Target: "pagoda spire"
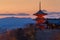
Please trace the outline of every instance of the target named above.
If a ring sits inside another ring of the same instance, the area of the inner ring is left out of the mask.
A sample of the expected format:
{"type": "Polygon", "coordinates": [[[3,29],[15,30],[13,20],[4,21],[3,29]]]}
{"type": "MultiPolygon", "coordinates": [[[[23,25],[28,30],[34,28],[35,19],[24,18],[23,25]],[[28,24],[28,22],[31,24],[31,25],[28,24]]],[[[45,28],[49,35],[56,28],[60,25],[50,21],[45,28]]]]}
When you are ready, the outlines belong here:
{"type": "Polygon", "coordinates": [[[41,2],[39,2],[39,10],[41,10],[41,2]]]}

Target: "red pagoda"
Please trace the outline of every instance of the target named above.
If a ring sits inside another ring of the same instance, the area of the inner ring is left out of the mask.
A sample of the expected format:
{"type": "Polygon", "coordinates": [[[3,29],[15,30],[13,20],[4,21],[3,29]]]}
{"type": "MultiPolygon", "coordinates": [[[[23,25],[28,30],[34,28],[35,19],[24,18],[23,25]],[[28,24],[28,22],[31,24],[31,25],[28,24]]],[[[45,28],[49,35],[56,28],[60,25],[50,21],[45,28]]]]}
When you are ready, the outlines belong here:
{"type": "Polygon", "coordinates": [[[47,15],[47,14],[42,11],[41,8],[41,1],[39,4],[39,11],[35,14],[33,14],[37,16],[38,17],[34,20],[36,20],[36,24],[38,28],[43,29],[45,29],[44,22],[45,24],[45,20],[44,16],[47,15]]]}

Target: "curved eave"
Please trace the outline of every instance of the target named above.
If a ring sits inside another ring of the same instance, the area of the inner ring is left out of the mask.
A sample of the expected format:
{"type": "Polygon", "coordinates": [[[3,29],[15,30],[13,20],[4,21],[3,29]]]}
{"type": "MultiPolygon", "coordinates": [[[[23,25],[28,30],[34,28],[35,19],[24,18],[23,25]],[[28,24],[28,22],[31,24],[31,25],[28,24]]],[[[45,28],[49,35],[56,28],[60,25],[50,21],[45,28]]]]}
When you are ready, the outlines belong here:
{"type": "MultiPolygon", "coordinates": [[[[32,14],[35,15],[41,15],[43,14],[32,14]]],[[[42,15],[48,15],[45,13],[42,15]]]]}
{"type": "Polygon", "coordinates": [[[43,11],[40,10],[36,13],[32,15],[40,15],[38,14],[42,15],[42,14],[46,15],[48,14],[43,12],[43,11]]]}

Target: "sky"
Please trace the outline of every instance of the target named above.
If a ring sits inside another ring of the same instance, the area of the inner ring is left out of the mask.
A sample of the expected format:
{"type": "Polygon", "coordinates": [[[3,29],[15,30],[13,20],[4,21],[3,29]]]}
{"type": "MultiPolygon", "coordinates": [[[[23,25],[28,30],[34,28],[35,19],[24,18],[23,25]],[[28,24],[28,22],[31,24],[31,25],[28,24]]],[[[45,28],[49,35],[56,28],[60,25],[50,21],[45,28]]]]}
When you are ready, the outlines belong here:
{"type": "Polygon", "coordinates": [[[51,12],[60,12],[60,0],[41,0],[42,2],[42,9],[44,9],[51,12]]]}
{"type": "Polygon", "coordinates": [[[60,12],[60,0],[0,0],[0,14],[3,13],[1,14],[7,13],[11,13],[9,14],[14,13],[15,14],[22,13],[26,13],[31,14],[36,13],[39,9],[39,1],[41,1],[42,8],[40,8],[51,12],[53,11],[56,12],[60,12]]]}
{"type": "Polygon", "coordinates": [[[25,13],[34,13],[38,8],[37,9],[38,5],[37,7],[38,1],[39,0],[0,0],[0,13],[19,13],[20,11],[20,13],[24,12],[25,13]]]}

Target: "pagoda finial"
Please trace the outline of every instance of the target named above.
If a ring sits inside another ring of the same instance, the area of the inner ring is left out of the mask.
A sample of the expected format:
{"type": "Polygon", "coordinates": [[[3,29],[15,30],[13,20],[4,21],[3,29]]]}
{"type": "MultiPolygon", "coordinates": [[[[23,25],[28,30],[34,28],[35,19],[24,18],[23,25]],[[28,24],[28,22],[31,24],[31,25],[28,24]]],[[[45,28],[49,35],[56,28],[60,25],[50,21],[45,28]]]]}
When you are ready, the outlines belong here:
{"type": "Polygon", "coordinates": [[[39,10],[41,10],[41,0],[39,3],[39,10]]]}

